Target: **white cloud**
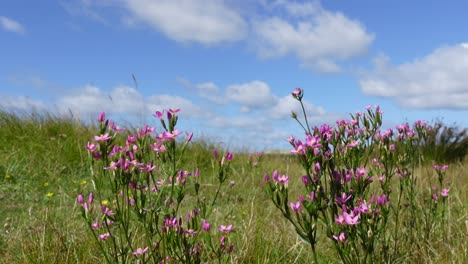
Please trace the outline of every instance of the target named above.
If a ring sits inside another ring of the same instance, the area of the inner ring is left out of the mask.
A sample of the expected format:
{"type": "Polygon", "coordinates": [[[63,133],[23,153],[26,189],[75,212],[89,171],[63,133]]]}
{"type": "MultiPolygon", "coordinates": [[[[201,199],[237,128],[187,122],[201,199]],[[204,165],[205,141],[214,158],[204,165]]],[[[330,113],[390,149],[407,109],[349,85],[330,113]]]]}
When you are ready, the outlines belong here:
{"type": "Polygon", "coordinates": [[[243,112],[248,112],[254,109],[260,109],[268,107],[276,103],[276,99],[271,92],[270,87],[265,83],[261,81],[256,80],[248,83],[231,85],[226,88],[226,98],[229,100],[240,104],[243,112]]]}
{"type": "Polygon", "coordinates": [[[0,27],[2,28],[6,31],[12,32],[20,34],[24,34],[26,31],[24,27],[18,22],[9,18],[2,16],[0,16],[0,27]]]}
{"type": "Polygon", "coordinates": [[[126,5],[136,18],[142,20],[171,38],[181,42],[196,42],[208,45],[218,44],[218,43],[235,41],[245,38],[247,31],[247,24],[239,14],[226,5],[224,1],[218,0],[197,0],[161,0],[157,1],[145,0],[126,0],[126,5]]]}
{"type": "Polygon", "coordinates": [[[111,114],[124,114],[138,116],[146,116],[155,112],[171,108],[178,108],[182,109],[181,116],[193,118],[203,118],[207,116],[208,112],[186,99],[178,96],[161,94],[145,97],[135,89],[127,86],[119,86],[114,88],[111,92],[107,93],[99,88],[94,86],[86,86],[75,90],[71,93],[62,96],[57,99],[57,107],[60,113],[67,113],[71,111],[76,115],[83,117],[93,116],[101,111],[111,114]]]}
{"type": "MultiPolygon", "coordinates": [[[[293,110],[296,113],[300,116],[303,116],[302,109],[299,102],[290,95],[279,98],[274,106],[273,105],[269,111],[269,114],[272,118],[277,119],[283,119],[290,118],[293,110]]],[[[303,100],[304,106],[307,114],[309,118],[316,116],[322,116],[326,114],[326,111],[322,107],[318,107],[314,105],[306,100],[303,100]]]]}
{"type": "Polygon", "coordinates": [[[289,54],[293,54],[301,60],[304,66],[309,67],[322,72],[338,72],[340,69],[336,62],[348,59],[362,54],[367,51],[368,47],[375,37],[366,31],[365,27],[358,21],[350,19],[340,12],[331,12],[321,8],[318,4],[308,3],[303,4],[281,1],[281,6],[291,15],[298,15],[298,20],[295,24],[290,19],[286,19],[277,16],[255,21],[253,25],[254,41],[254,45],[259,56],[263,58],[271,58],[284,56],[289,54]]]}
{"type": "Polygon", "coordinates": [[[457,45],[438,48],[431,53],[421,58],[416,59],[411,62],[405,63],[398,65],[390,65],[387,58],[378,58],[375,62],[375,71],[365,74],[359,81],[362,91],[367,95],[394,98],[400,105],[411,108],[430,109],[428,108],[464,109],[468,109],[468,62],[468,43],[463,43],[457,45]]]}
{"type": "Polygon", "coordinates": [[[181,78],[177,78],[178,82],[187,89],[192,92],[195,92],[196,95],[208,100],[214,103],[219,104],[224,104],[227,102],[225,98],[220,94],[220,89],[215,83],[211,82],[206,82],[197,84],[193,84],[189,81],[185,79],[181,78]]]}
{"type": "Polygon", "coordinates": [[[2,95],[1,97],[0,104],[0,109],[7,111],[13,112],[17,112],[21,113],[26,112],[30,112],[43,111],[47,109],[46,105],[42,102],[38,100],[36,100],[26,96],[6,96],[2,95]]]}

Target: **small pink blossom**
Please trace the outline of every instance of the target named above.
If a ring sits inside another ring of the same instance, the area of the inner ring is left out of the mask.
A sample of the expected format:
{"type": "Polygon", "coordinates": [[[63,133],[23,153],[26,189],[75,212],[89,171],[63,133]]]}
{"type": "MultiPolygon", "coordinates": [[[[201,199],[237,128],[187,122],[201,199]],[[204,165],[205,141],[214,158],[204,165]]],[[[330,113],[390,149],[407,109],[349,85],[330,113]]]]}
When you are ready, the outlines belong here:
{"type": "Polygon", "coordinates": [[[333,237],[336,241],[341,242],[345,242],[347,239],[347,237],[345,233],[343,232],[339,232],[341,233],[337,236],[333,235],[333,237]]]}
{"type": "Polygon", "coordinates": [[[77,197],[77,201],[79,204],[83,204],[84,202],[84,198],[82,194],[79,194],[77,197]]]}
{"type": "Polygon", "coordinates": [[[278,183],[287,184],[289,179],[289,176],[285,175],[282,175],[278,177],[277,180],[278,183]]]}
{"type": "Polygon", "coordinates": [[[95,230],[99,229],[100,225],[98,222],[94,222],[91,226],[93,230],[95,230]]]}
{"type": "Polygon", "coordinates": [[[156,111],[154,115],[152,116],[156,116],[154,117],[161,119],[163,118],[163,115],[164,111],[160,112],[162,111],[156,111]]]}
{"type": "Polygon", "coordinates": [[[300,210],[301,204],[299,201],[295,203],[292,203],[291,201],[290,205],[291,209],[295,212],[298,212],[300,210]]]}
{"type": "Polygon", "coordinates": [[[148,162],[145,167],[140,167],[140,170],[145,172],[149,172],[155,169],[156,167],[156,166],[151,164],[151,162],[148,162]]]}
{"type": "Polygon", "coordinates": [[[155,142],[155,143],[150,145],[150,149],[151,147],[155,152],[160,153],[164,153],[166,150],[166,148],[164,144],[163,145],[161,141],[157,141],[159,142],[155,142]]]}
{"type": "Polygon", "coordinates": [[[102,134],[99,136],[94,136],[94,140],[100,142],[98,141],[102,141],[103,142],[108,140],[112,138],[108,133],[104,133],[106,134],[102,134]]]}
{"type": "Polygon", "coordinates": [[[119,164],[119,162],[116,162],[112,161],[110,165],[106,167],[104,167],[104,170],[115,170],[113,171],[117,170],[117,168],[119,164]]]}
{"type": "Polygon", "coordinates": [[[359,220],[360,214],[356,214],[352,211],[351,213],[343,212],[343,216],[345,221],[348,225],[355,225],[361,223],[357,220],[359,220]]]}
{"type": "Polygon", "coordinates": [[[302,89],[300,88],[295,88],[291,93],[291,94],[295,99],[300,100],[302,99],[303,93],[302,89]]]}
{"type": "Polygon", "coordinates": [[[433,166],[435,170],[440,172],[444,171],[448,169],[448,165],[437,165],[437,164],[433,166]]]}
{"type": "Polygon", "coordinates": [[[207,232],[208,231],[209,231],[211,227],[209,223],[204,219],[202,219],[202,229],[207,232]]]}
{"type": "Polygon", "coordinates": [[[96,150],[97,148],[97,144],[92,144],[94,143],[87,142],[87,145],[84,147],[90,152],[92,152],[96,150]]]}
{"type": "Polygon", "coordinates": [[[192,229],[188,229],[184,231],[186,232],[185,233],[190,235],[194,235],[197,234],[197,231],[196,231],[192,229]]]}
{"type": "Polygon", "coordinates": [[[232,231],[233,230],[233,226],[231,225],[226,226],[222,225],[221,225],[219,229],[220,231],[224,233],[228,233],[232,231]]]}
{"type": "Polygon", "coordinates": [[[445,198],[448,197],[449,193],[449,189],[445,188],[444,187],[441,191],[440,195],[442,195],[440,196],[445,198]]]}
{"type": "Polygon", "coordinates": [[[187,137],[186,142],[190,142],[191,141],[193,136],[193,132],[190,132],[187,137]]]}
{"type": "Polygon", "coordinates": [[[98,117],[98,121],[101,123],[105,121],[105,112],[102,111],[102,113],[101,111],[98,117]]]}
{"type": "Polygon", "coordinates": [[[103,234],[102,234],[99,236],[101,240],[105,241],[106,240],[110,237],[110,233],[108,232],[103,234]]]}
{"type": "Polygon", "coordinates": [[[356,177],[358,180],[367,175],[367,170],[363,167],[359,168],[357,168],[356,171],[356,176],[358,177],[356,177]]]}
{"type": "Polygon", "coordinates": [[[142,255],[146,253],[148,249],[148,247],[147,247],[143,249],[141,248],[137,248],[137,249],[134,253],[133,251],[133,255],[137,256],[138,255],[142,255]]]}

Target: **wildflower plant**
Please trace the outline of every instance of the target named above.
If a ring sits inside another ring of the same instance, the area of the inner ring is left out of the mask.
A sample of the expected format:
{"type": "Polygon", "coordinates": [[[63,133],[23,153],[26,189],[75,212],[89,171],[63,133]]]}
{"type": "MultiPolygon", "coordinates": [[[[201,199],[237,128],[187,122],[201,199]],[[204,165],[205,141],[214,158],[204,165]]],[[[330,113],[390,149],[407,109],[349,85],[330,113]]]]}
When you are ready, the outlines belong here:
{"type": "MultiPolygon", "coordinates": [[[[287,140],[292,147],[291,154],[296,155],[305,172],[303,176],[293,177],[274,171],[271,176],[267,172],[264,176],[267,191],[274,204],[292,225],[299,236],[309,244],[316,263],[318,263],[317,246],[321,238],[320,232],[330,239],[343,263],[361,263],[392,262],[404,253],[403,246],[420,243],[417,238],[424,225],[423,217],[419,216],[429,204],[420,201],[420,197],[416,190],[417,178],[415,167],[421,159],[418,146],[423,141],[426,134],[425,121],[417,121],[413,126],[402,124],[393,129],[382,129],[382,112],[379,106],[367,107],[365,112],[352,114],[350,120],[337,120],[335,128],[328,125],[310,127],[303,102],[304,91],[297,87],[291,95],[301,104],[304,120],[300,120],[297,114],[293,112],[292,116],[304,130],[305,138],[300,140],[292,136],[287,140]],[[302,194],[295,198],[290,198],[288,182],[300,178],[304,188],[302,194]]],[[[448,195],[448,188],[436,193],[437,197],[448,195]]],[[[440,187],[444,176],[443,170],[438,170],[440,187]]]]}
{"type": "Polygon", "coordinates": [[[229,152],[221,156],[214,149],[213,154],[215,160],[218,189],[210,202],[202,191],[201,177],[198,168],[193,171],[183,170],[181,160],[193,136],[190,132],[184,140],[178,140],[182,134],[177,128],[179,109],[170,109],[165,111],[156,111],[154,115],[159,120],[162,129],[158,131],[153,127],[146,125],[132,134],[106,118],[103,112],[99,115],[99,133],[85,147],[89,153],[92,176],[93,190],[87,194],[79,194],[76,199],[83,216],[103,255],[108,263],[125,263],[129,262],[150,263],[166,263],[171,262],[196,263],[227,260],[234,247],[230,240],[230,234],[233,230],[232,225],[222,225],[218,228],[211,228],[209,220],[221,189],[231,173],[230,166],[233,155],[229,152]],[[185,195],[192,195],[196,198],[186,202],[185,195]]]}

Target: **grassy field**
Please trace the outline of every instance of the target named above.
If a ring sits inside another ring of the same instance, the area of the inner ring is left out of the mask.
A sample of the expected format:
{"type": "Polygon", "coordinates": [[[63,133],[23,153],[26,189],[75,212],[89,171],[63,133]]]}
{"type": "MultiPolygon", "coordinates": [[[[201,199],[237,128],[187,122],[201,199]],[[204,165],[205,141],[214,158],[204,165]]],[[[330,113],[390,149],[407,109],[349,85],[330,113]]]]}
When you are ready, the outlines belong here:
{"type": "MultiPolygon", "coordinates": [[[[93,190],[87,151],[83,148],[94,135],[97,128],[82,125],[74,121],[51,116],[18,116],[0,111],[0,263],[104,263],[104,259],[97,249],[97,245],[82,219],[76,200],[77,194],[93,190]]],[[[234,263],[312,263],[309,246],[300,240],[290,225],[273,205],[262,186],[263,174],[277,169],[289,175],[291,189],[301,185],[302,168],[294,156],[278,154],[264,154],[255,167],[248,153],[235,153],[230,178],[235,184],[223,187],[213,223],[231,222],[235,227],[234,239],[235,249],[230,261],[234,263]]],[[[448,227],[442,232],[434,231],[430,240],[407,246],[395,263],[468,263],[468,219],[467,214],[468,162],[465,158],[464,162],[451,163],[447,174],[450,189],[448,219],[448,227]]],[[[197,135],[187,151],[184,168],[189,169],[199,168],[206,189],[215,188],[211,149],[217,146],[209,143],[196,141],[197,135]]],[[[436,184],[437,178],[431,162],[417,167],[419,194],[431,193],[430,187],[436,184]]],[[[318,244],[319,263],[340,263],[331,243],[322,235],[318,244]]]]}

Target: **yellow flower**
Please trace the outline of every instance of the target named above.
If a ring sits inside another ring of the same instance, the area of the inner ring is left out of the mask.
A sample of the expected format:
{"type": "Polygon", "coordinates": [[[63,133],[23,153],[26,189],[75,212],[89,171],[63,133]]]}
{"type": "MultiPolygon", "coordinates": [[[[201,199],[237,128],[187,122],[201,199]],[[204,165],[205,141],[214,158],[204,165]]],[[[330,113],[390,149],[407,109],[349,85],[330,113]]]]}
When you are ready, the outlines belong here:
{"type": "Polygon", "coordinates": [[[48,198],[50,198],[54,195],[53,194],[52,192],[48,192],[47,195],[48,198]]]}
{"type": "Polygon", "coordinates": [[[11,179],[12,177],[8,172],[5,176],[5,179],[11,179]]]}
{"type": "Polygon", "coordinates": [[[103,200],[102,203],[102,205],[107,205],[109,203],[108,200],[103,200]]]}
{"type": "Polygon", "coordinates": [[[44,183],[44,187],[46,187],[50,185],[48,184],[50,183],[46,182],[44,183]]]}
{"type": "Polygon", "coordinates": [[[81,183],[81,185],[86,185],[87,181],[86,180],[82,180],[81,183]]]}

